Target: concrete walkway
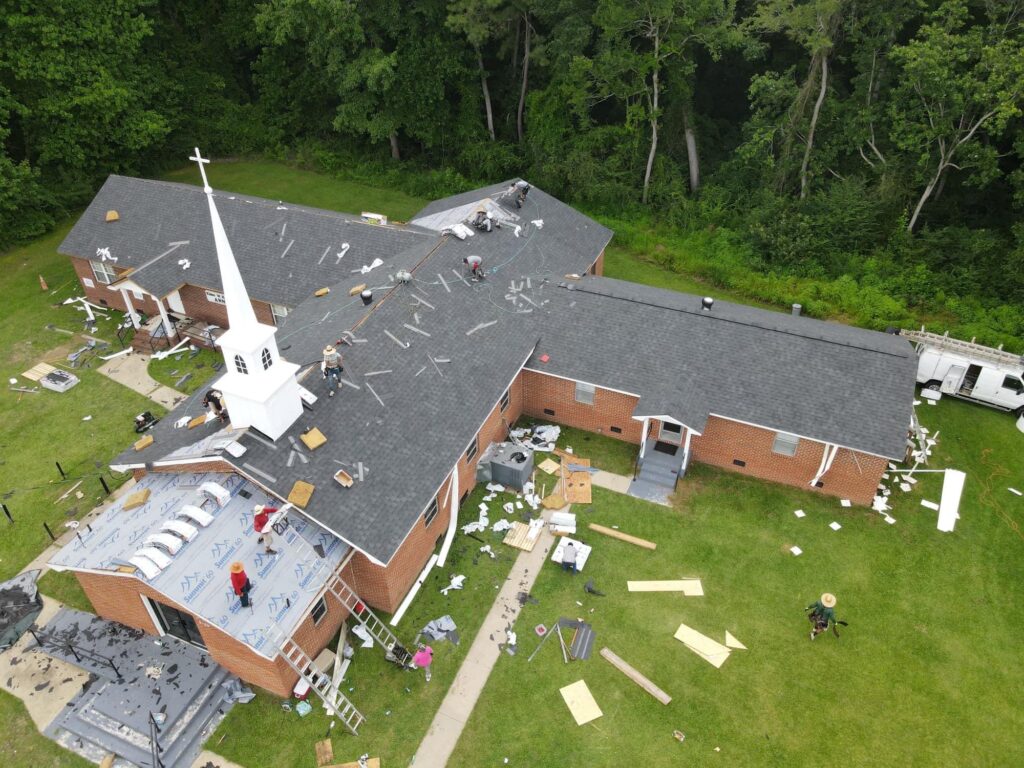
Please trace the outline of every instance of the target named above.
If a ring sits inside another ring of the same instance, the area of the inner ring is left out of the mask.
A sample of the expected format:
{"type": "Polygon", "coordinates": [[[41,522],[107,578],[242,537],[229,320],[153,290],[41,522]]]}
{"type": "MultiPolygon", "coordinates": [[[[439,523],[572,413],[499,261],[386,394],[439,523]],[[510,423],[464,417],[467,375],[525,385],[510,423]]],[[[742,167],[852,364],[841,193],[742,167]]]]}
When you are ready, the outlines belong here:
{"type": "Polygon", "coordinates": [[[629,477],[600,470],[591,475],[591,481],[593,485],[622,494],[627,494],[632,481],[629,477]]]}
{"type": "Polygon", "coordinates": [[[132,352],[110,360],[98,368],[98,372],[138,393],[143,395],[169,410],[186,397],[185,394],[161,384],[148,375],[149,356],[136,352],[132,352]]]}
{"type": "Polygon", "coordinates": [[[519,592],[530,592],[540,570],[551,550],[555,538],[545,526],[532,552],[521,552],[482,625],[445,698],[410,764],[420,768],[445,768],[471,713],[501,652],[493,636],[504,641],[506,628],[515,623],[521,609],[517,596],[519,592]]]}

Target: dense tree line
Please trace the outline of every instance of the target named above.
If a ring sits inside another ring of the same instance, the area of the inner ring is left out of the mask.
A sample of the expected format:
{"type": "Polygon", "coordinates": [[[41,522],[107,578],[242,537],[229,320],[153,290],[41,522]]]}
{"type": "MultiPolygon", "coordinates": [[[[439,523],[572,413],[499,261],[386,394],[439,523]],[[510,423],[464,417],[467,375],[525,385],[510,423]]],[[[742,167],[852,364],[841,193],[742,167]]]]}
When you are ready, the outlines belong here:
{"type": "Polygon", "coordinates": [[[904,321],[910,309],[960,322],[971,313],[982,338],[1024,339],[1024,131],[1024,0],[312,0],[39,0],[0,0],[0,244],[34,236],[86,199],[109,172],[151,173],[180,160],[196,142],[216,154],[260,153],[309,157],[325,168],[353,173],[418,175],[430,194],[518,174],[591,210],[696,235],[684,241],[689,256],[661,259],[679,268],[687,259],[728,284],[745,272],[859,293],[861,305],[877,293],[877,304],[852,313],[873,325],[904,321]]]}

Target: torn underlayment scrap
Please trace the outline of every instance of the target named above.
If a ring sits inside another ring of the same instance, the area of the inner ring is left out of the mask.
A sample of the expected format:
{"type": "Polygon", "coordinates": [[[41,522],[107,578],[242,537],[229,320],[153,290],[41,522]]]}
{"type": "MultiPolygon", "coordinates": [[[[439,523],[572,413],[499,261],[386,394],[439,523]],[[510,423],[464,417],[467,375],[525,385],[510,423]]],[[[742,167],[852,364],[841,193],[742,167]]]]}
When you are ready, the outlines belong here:
{"type": "MultiPolygon", "coordinates": [[[[445,615],[431,621],[421,629],[419,635],[425,636],[432,641],[447,640],[458,646],[460,639],[454,619],[449,615],[445,615]]],[[[418,636],[416,642],[420,641],[418,636]]]]}

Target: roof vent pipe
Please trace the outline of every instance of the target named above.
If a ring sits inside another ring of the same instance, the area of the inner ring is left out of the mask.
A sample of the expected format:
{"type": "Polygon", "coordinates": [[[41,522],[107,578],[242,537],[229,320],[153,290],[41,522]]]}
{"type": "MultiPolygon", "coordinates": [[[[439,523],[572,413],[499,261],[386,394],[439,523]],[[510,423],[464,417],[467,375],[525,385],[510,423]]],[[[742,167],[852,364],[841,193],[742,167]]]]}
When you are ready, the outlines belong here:
{"type": "Polygon", "coordinates": [[[802,305],[798,303],[794,303],[792,306],[792,316],[800,316],[802,309],[802,305]]]}
{"type": "Polygon", "coordinates": [[[701,302],[703,311],[710,311],[714,303],[714,299],[710,297],[704,297],[701,302]]]}
{"type": "Polygon", "coordinates": [[[373,292],[369,289],[365,289],[360,293],[360,297],[364,305],[370,305],[373,300],[373,292]]]}

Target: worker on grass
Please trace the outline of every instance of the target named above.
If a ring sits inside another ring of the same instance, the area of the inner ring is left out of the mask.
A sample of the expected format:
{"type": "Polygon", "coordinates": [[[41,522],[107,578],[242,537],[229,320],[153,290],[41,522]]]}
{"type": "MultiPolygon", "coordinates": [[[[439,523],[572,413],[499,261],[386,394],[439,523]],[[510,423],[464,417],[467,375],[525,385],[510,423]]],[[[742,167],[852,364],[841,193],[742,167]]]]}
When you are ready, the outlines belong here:
{"type": "Polygon", "coordinates": [[[254,529],[259,536],[258,541],[265,547],[265,554],[270,555],[275,555],[279,553],[272,548],[273,535],[272,528],[270,521],[271,516],[277,512],[277,508],[270,507],[263,505],[256,505],[254,508],[254,529]]]}
{"type": "Polygon", "coordinates": [[[483,279],[484,275],[482,268],[482,260],[480,256],[476,255],[471,255],[464,258],[463,261],[468,269],[472,280],[477,281],[483,279]]]}
{"type": "Polygon", "coordinates": [[[327,381],[329,389],[329,397],[333,397],[336,389],[340,386],[340,377],[343,370],[342,363],[342,355],[331,345],[327,345],[323,351],[323,358],[321,367],[324,379],[327,381]]]}
{"type": "Polygon", "coordinates": [[[572,542],[567,542],[563,550],[562,565],[563,570],[570,571],[574,574],[577,573],[577,550],[572,542]]]}
{"type": "Polygon", "coordinates": [[[839,635],[837,625],[842,624],[846,627],[847,623],[836,619],[834,609],[837,601],[835,595],[826,592],[821,595],[820,599],[805,609],[808,613],[808,618],[811,624],[810,639],[813,640],[818,635],[826,631],[831,626],[833,632],[838,639],[839,635]]]}
{"type": "Polygon", "coordinates": [[[433,651],[430,646],[420,644],[417,652],[413,657],[413,663],[416,667],[423,668],[425,672],[425,678],[426,682],[430,682],[431,678],[431,668],[433,651]]]}

